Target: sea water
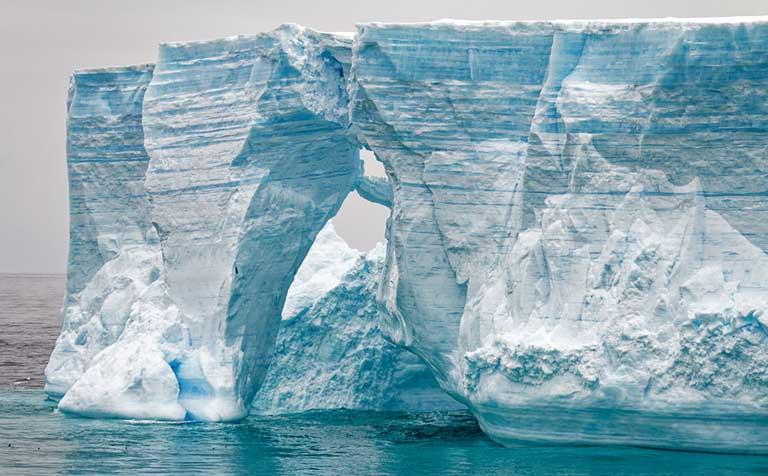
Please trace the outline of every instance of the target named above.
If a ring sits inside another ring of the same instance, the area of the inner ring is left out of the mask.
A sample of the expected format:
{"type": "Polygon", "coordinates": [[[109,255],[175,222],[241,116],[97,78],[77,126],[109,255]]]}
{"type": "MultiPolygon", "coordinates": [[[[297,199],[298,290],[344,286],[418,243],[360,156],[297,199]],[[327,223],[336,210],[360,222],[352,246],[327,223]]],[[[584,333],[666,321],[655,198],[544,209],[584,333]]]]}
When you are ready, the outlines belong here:
{"type": "Polygon", "coordinates": [[[617,447],[522,445],[505,448],[486,438],[469,412],[424,413],[420,414],[347,411],[341,410],[268,417],[256,415],[236,424],[142,422],[77,418],[60,414],[42,392],[42,371],[58,331],[58,314],[64,283],[62,276],[0,275],[0,468],[0,475],[103,474],[191,474],[366,475],[476,474],[547,475],[723,475],[768,474],[768,457],[676,452],[617,447]]]}

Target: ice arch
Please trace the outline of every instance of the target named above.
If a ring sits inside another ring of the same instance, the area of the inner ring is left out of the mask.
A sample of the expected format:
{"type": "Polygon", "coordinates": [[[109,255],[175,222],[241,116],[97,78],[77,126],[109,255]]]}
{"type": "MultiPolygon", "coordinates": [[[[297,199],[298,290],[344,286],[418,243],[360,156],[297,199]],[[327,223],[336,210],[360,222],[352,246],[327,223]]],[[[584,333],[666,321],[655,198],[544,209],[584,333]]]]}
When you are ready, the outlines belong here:
{"type": "Polygon", "coordinates": [[[269,364],[285,297],[292,279],[320,229],[334,215],[362,172],[356,145],[347,139],[345,76],[350,40],[288,25],[266,35],[201,43],[162,45],[153,80],[144,99],[145,144],[151,159],[146,182],[151,204],[151,214],[160,235],[168,297],[178,308],[189,337],[191,350],[174,363],[174,372],[179,382],[179,402],[194,418],[225,421],[244,417],[269,364]]]}
{"type": "MultiPolygon", "coordinates": [[[[64,318],[73,331],[52,356],[47,387],[51,394],[64,395],[59,408],[88,415],[233,421],[244,417],[269,365],[287,289],[316,236],[364,175],[358,145],[347,135],[347,83],[352,39],[287,25],[267,34],[195,43],[161,44],[157,65],[117,75],[99,75],[94,89],[82,78],[71,112],[84,111],[92,129],[84,129],[74,114],[70,123],[71,159],[91,147],[76,141],[82,129],[89,134],[100,123],[113,147],[100,150],[107,168],[123,153],[141,158],[129,176],[115,172],[115,180],[140,201],[120,204],[142,220],[139,227],[126,227],[98,196],[83,206],[75,193],[73,204],[86,220],[100,219],[104,226],[83,228],[84,243],[111,245],[113,262],[129,261],[117,270],[112,262],[98,266],[71,260],[72,284],[78,284],[83,273],[103,275],[85,295],[78,289],[69,294],[72,302],[87,301],[93,326],[84,326],[82,317],[64,318]],[[118,301],[120,333],[96,332],[93,327],[103,328],[104,309],[113,308],[118,301]],[[149,254],[146,266],[139,266],[124,247],[137,241],[149,254]],[[122,275],[153,266],[155,270],[132,281],[122,275]],[[80,352],[93,339],[101,344],[92,352],[80,352]],[[130,359],[130,369],[119,363],[130,359]]],[[[73,193],[83,184],[104,194],[115,193],[115,187],[103,190],[88,176],[98,169],[91,163],[80,166],[70,160],[70,170],[87,169],[83,180],[72,181],[73,193]]],[[[76,247],[73,255],[87,256],[76,247]]]]}
{"type": "Polygon", "coordinates": [[[388,185],[385,180],[365,178],[358,145],[348,133],[347,83],[352,39],[287,25],[267,34],[195,43],[161,44],[157,65],[76,73],[71,92],[68,150],[73,220],[69,288],[62,333],[47,370],[46,391],[61,398],[60,409],[92,416],[230,421],[245,417],[270,363],[287,291],[316,236],[353,189],[374,188],[370,195],[377,203],[387,203],[388,185]]]}

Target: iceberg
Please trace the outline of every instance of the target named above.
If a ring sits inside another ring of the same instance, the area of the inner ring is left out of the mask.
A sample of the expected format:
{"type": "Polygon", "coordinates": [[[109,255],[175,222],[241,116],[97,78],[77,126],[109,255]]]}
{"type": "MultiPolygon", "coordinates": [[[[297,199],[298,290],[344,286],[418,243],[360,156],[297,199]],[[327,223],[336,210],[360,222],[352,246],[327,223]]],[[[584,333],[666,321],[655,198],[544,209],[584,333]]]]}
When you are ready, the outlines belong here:
{"type": "Polygon", "coordinates": [[[768,18],[697,19],[359,24],[356,35],[318,33],[292,24],[252,37],[161,45],[157,65],[75,73],[69,99],[68,156],[72,221],[68,287],[62,332],[48,367],[46,391],[61,398],[60,409],[88,415],[228,421],[242,419],[252,407],[266,413],[324,408],[427,408],[444,404],[433,383],[472,411],[489,437],[507,445],[522,441],[617,444],[714,451],[768,453],[768,316],[768,156],[764,145],[768,124],[768,18]],[[337,238],[328,224],[352,189],[366,200],[391,207],[385,246],[363,257],[337,238]],[[371,150],[385,168],[387,179],[364,176],[359,149],[371,150]]]}
{"type": "Polygon", "coordinates": [[[96,355],[113,343],[122,333],[134,302],[161,274],[162,262],[159,239],[151,223],[144,185],[149,159],[145,149],[142,122],[142,101],[153,72],[153,65],[80,71],[74,74],[70,83],[67,105],[68,115],[67,153],[70,195],[70,245],[66,295],[63,307],[63,327],[47,367],[45,390],[50,395],[61,397],[80,377],[96,355]]]}
{"type": "Polygon", "coordinates": [[[764,141],[767,130],[768,24],[764,18],[695,21],[453,22],[396,25],[366,24],[359,27],[353,52],[351,120],[359,140],[382,160],[393,185],[393,209],[388,231],[389,247],[380,297],[391,337],[425,359],[443,388],[471,408],[484,431],[499,442],[530,441],[625,444],[718,451],[766,452],[766,351],[768,180],[764,141]]]}

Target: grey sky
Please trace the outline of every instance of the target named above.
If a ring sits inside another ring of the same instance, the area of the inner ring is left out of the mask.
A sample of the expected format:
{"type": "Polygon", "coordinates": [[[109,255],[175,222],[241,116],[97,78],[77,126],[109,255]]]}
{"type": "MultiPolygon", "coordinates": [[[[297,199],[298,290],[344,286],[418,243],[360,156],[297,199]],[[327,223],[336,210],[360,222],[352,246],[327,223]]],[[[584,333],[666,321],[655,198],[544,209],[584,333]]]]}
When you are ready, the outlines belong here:
{"type": "MultiPolygon", "coordinates": [[[[201,39],[262,32],[288,21],[327,31],[353,31],[356,22],[377,21],[424,21],[444,18],[481,19],[521,19],[724,16],[768,14],[767,0],[648,0],[625,2],[618,0],[526,0],[522,1],[452,0],[392,0],[367,2],[363,0],[228,0],[212,1],[190,0],[137,0],[121,1],[99,0],[0,0],[0,272],[64,272],[66,266],[68,214],[65,154],[65,100],[69,73],[77,68],[152,62],[158,42],[201,39]]],[[[338,231],[354,246],[365,249],[382,237],[386,211],[354,196],[347,200],[336,222],[338,231]]]]}

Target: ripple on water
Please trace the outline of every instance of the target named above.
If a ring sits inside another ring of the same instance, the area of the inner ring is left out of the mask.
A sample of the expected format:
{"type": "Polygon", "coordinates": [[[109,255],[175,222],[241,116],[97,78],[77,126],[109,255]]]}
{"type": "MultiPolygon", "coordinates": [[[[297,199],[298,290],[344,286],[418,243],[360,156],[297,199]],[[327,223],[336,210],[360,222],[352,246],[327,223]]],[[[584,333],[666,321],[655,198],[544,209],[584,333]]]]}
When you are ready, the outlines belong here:
{"type": "Polygon", "coordinates": [[[4,274],[0,272],[0,349],[0,387],[29,388],[41,388],[44,382],[43,372],[61,327],[60,311],[65,289],[65,275],[4,274]]]}
{"type": "Polygon", "coordinates": [[[344,475],[353,474],[417,475],[421,474],[610,475],[729,475],[766,474],[768,458],[657,451],[629,448],[579,447],[532,445],[504,448],[486,439],[469,412],[413,414],[385,412],[329,411],[280,416],[252,416],[240,424],[134,422],[115,420],[95,420],[66,416],[55,412],[55,403],[47,401],[40,390],[0,391],[0,468],[11,468],[7,474],[32,475],[65,474],[217,474],[344,475]]]}
{"type": "Polygon", "coordinates": [[[41,391],[44,366],[59,330],[59,309],[64,288],[64,276],[0,275],[0,433],[0,474],[5,475],[201,474],[356,475],[360,474],[419,475],[513,474],[522,476],[545,475],[727,475],[768,474],[768,458],[656,451],[630,448],[582,447],[527,445],[504,448],[486,438],[469,412],[426,413],[420,414],[347,411],[321,411],[281,416],[252,416],[240,424],[172,423],[82,419],[59,414],[41,391]]]}

